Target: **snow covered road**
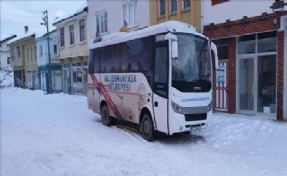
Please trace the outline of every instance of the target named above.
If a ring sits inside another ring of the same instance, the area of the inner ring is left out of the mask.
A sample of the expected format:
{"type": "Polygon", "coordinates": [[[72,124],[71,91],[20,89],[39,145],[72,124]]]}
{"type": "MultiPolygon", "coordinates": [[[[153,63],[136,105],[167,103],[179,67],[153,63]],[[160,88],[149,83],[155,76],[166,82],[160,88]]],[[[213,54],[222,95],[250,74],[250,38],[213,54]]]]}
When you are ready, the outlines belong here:
{"type": "Polygon", "coordinates": [[[15,88],[1,89],[1,176],[79,176],[128,175],[167,176],[171,175],[196,176],[220,176],[224,175],[233,176],[287,176],[287,123],[268,120],[261,117],[249,117],[241,115],[235,115],[216,113],[207,126],[199,132],[195,132],[191,134],[182,134],[169,137],[162,135],[154,142],[146,142],[132,125],[122,122],[116,127],[106,127],[101,124],[100,116],[87,109],[86,97],[61,94],[46,95],[41,91],[32,91],[15,88]]]}

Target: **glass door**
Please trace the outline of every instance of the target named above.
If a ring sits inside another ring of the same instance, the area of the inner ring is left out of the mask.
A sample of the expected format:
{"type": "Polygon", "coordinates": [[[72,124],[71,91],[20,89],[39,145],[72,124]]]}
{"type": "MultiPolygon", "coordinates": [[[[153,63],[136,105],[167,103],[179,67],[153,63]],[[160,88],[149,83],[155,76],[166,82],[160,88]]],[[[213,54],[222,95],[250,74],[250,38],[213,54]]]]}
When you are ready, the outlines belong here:
{"type": "Polygon", "coordinates": [[[276,111],[276,55],[267,55],[263,56],[259,56],[257,62],[257,75],[258,79],[257,90],[257,113],[275,113],[276,111]]]}
{"type": "Polygon", "coordinates": [[[239,113],[250,114],[255,114],[255,95],[256,97],[255,90],[255,68],[255,58],[251,57],[249,58],[243,58],[239,60],[239,80],[238,95],[239,101],[238,105],[239,107],[238,109],[239,113]]]}

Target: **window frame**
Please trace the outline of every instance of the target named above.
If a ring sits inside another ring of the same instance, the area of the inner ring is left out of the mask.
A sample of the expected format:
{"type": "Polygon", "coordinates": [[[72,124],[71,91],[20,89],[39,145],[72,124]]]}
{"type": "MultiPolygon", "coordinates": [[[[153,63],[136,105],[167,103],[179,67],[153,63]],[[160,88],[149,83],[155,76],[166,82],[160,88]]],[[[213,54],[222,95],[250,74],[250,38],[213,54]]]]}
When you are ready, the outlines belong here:
{"type": "Polygon", "coordinates": [[[97,12],[95,16],[96,18],[96,36],[99,37],[97,36],[102,36],[108,33],[108,18],[107,11],[105,10],[103,11],[102,11],[98,13],[97,12]],[[104,29],[102,32],[102,25],[104,25],[104,29]],[[103,20],[105,21],[102,21],[103,20]]]}
{"type": "Polygon", "coordinates": [[[60,30],[60,47],[64,47],[65,45],[65,39],[64,35],[65,35],[64,27],[62,27],[58,30],[60,30]]]}
{"type": "Polygon", "coordinates": [[[160,18],[165,16],[166,12],[166,1],[164,0],[158,0],[158,17],[160,17],[160,18]]]}
{"type": "Polygon", "coordinates": [[[139,25],[138,24],[137,13],[137,0],[133,0],[129,2],[122,5],[123,7],[123,20],[124,26],[129,28],[135,26],[139,25]],[[127,24],[126,26],[125,24],[125,20],[127,24]]]}
{"type": "Polygon", "coordinates": [[[182,0],[182,11],[191,9],[191,4],[190,0],[182,0]],[[188,3],[189,1],[189,6],[186,6],[187,3],[188,5],[187,1],[188,3]]]}
{"type": "Polygon", "coordinates": [[[80,42],[82,42],[86,41],[86,36],[85,29],[86,27],[85,22],[86,20],[85,19],[81,19],[80,21],[79,19],[79,34],[80,42]]]}
{"type": "Polygon", "coordinates": [[[169,0],[170,5],[169,8],[169,13],[172,14],[176,14],[177,12],[177,0],[169,0]],[[173,7],[173,3],[175,3],[175,9],[176,10],[172,11],[174,6],[173,7]]]}
{"type": "Polygon", "coordinates": [[[69,45],[71,46],[75,44],[75,34],[74,36],[75,31],[74,24],[70,24],[68,25],[69,29],[69,45]]]}

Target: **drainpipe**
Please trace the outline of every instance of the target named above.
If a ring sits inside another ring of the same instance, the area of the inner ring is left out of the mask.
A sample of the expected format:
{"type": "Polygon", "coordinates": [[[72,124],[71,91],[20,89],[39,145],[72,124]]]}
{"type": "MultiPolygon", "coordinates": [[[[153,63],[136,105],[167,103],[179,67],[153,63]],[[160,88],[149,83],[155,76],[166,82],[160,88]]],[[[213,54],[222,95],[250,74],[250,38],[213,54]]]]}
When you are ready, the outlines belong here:
{"type": "Polygon", "coordinates": [[[283,55],[284,59],[284,78],[283,98],[283,119],[287,121],[287,16],[282,16],[281,19],[281,25],[279,31],[284,31],[284,51],[283,55]]]}
{"type": "Polygon", "coordinates": [[[201,30],[200,30],[203,35],[204,31],[204,9],[203,5],[204,7],[204,2],[202,1],[200,1],[201,5],[200,4],[201,8],[201,17],[200,15],[201,21],[201,30]]]}

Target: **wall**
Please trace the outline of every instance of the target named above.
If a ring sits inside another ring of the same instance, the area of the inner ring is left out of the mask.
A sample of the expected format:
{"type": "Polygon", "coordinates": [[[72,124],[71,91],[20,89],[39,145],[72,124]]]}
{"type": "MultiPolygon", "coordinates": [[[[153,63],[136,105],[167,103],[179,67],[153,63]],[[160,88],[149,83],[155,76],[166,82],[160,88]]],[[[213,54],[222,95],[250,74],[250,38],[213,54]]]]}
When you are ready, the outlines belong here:
{"type": "Polygon", "coordinates": [[[202,0],[203,10],[203,21],[204,25],[210,24],[211,23],[215,23],[215,24],[224,22],[228,19],[232,20],[242,19],[243,16],[251,17],[260,15],[264,12],[266,12],[271,13],[272,11],[269,7],[273,4],[274,0],[264,0],[259,2],[257,1],[251,0],[247,1],[235,0],[230,0],[226,2],[212,6],[211,1],[212,0],[204,0],[203,2],[202,0]]]}
{"type": "Polygon", "coordinates": [[[8,44],[7,46],[7,41],[4,42],[0,45],[2,46],[0,52],[0,66],[2,70],[7,70],[11,71],[12,69],[11,64],[8,64],[8,62],[7,58],[10,57],[10,52],[8,44]]]}
{"type": "Polygon", "coordinates": [[[58,52],[59,59],[70,57],[87,56],[88,49],[87,38],[87,13],[85,12],[82,13],[70,19],[68,19],[64,21],[57,24],[57,29],[58,43],[57,43],[59,54],[58,52]],[[81,42],[80,41],[79,22],[81,19],[85,19],[85,30],[86,40],[81,42]],[[70,42],[69,25],[74,24],[74,44],[70,46],[70,42]],[[61,28],[64,27],[64,34],[65,44],[62,48],[60,45],[60,28],[61,28]]]}
{"type": "Polygon", "coordinates": [[[165,12],[166,12],[164,16],[159,17],[159,5],[158,1],[150,0],[150,17],[151,25],[161,23],[165,21],[174,20],[181,21],[192,25],[200,30],[201,28],[201,1],[195,0],[190,0],[190,9],[187,9],[183,10],[182,7],[182,1],[177,0],[177,12],[172,14],[170,14],[170,1],[166,0],[165,5],[165,12]]]}
{"type": "MultiPolygon", "coordinates": [[[[263,17],[262,15],[250,18],[249,18],[244,22],[241,20],[232,21],[228,26],[226,23],[217,24],[213,26],[207,25],[204,30],[204,34],[208,36],[209,38],[214,39],[230,37],[236,37],[242,35],[254,33],[270,31],[275,30],[279,30],[281,21],[280,23],[281,16],[287,16],[287,11],[283,11],[281,12],[276,12],[263,17]]],[[[284,52],[284,36],[284,32],[278,31],[277,36],[278,39],[277,44],[277,58],[276,79],[277,85],[276,89],[277,93],[277,120],[283,120],[283,94],[284,88],[283,90],[284,82],[284,52]]],[[[230,92],[230,97],[229,102],[230,100],[230,106],[236,106],[231,101],[234,101],[231,96],[235,97],[236,91],[234,93],[230,92]]],[[[235,86],[236,82],[232,83],[230,81],[230,90],[231,92],[233,88],[231,86],[235,86]]],[[[235,59],[236,55],[231,53],[229,59],[235,59]]],[[[231,72],[235,72],[234,70],[230,70],[231,72]]],[[[235,111],[230,111],[233,112],[235,111]]]]}
{"type": "Polygon", "coordinates": [[[287,51],[286,53],[287,49],[287,16],[285,17],[283,18],[285,18],[284,31],[284,52],[285,50],[284,55],[284,107],[283,105],[284,113],[284,120],[287,120],[287,51]]]}
{"type": "MultiPolygon", "coordinates": [[[[108,29],[108,33],[112,33],[119,32],[122,26],[123,27],[124,26],[123,19],[123,9],[122,5],[130,1],[131,0],[111,1],[110,1],[88,0],[88,36],[89,42],[93,42],[96,36],[96,14],[105,10],[107,11],[108,20],[107,21],[108,29]]],[[[138,25],[136,26],[132,29],[130,30],[135,30],[139,28],[145,27],[150,25],[149,8],[150,8],[149,4],[149,0],[137,0],[137,17],[138,25]]]]}
{"type": "MultiPolygon", "coordinates": [[[[37,50],[36,52],[37,58],[37,62],[38,66],[43,66],[49,63],[48,58],[48,46],[47,37],[45,34],[44,36],[37,38],[36,41],[37,50]],[[42,45],[42,56],[40,53],[40,49],[42,45]]],[[[57,44],[57,40],[58,42],[57,36],[57,32],[55,31],[51,33],[49,33],[50,42],[49,40],[50,47],[51,63],[59,63],[59,60],[56,53],[54,53],[54,44],[58,45],[57,44]]]]}

